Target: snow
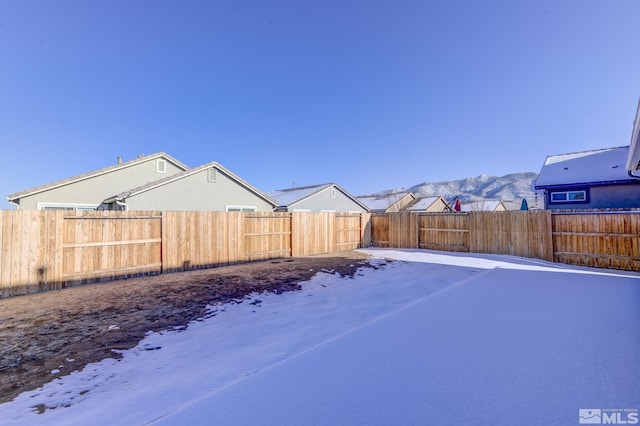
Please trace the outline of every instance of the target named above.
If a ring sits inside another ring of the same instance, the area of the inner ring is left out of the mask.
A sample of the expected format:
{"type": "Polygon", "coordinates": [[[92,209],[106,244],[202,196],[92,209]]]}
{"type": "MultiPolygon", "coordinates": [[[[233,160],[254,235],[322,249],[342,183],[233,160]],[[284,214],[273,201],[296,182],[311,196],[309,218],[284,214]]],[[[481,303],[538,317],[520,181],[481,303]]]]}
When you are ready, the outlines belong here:
{"type": "Polygon", "coordinates": [[[389,193],[382,195],[363,196],[357,197],[358,201],[359,201],[365,205],[372,211],[384,211],[410,193],[408,192],[399,192],[395,193],[389,193]]]}
{"type": "Polygon", "coordinates": [[[425,211],[429,209],[432,205],[440,199],[440,198],[441,197],[438,196],[434,197],[425,197],[418,199],[418,201],[406,209],[409,211],[425,211]]]}
{"type": "Polygon", "coordinates": [[[380,269],[361,269],[353,279],[322,273],[303,285],[303,290],[281,294],[256,294],[241,303],[212,306],[206,319],[190,324],[186,330],[149,334],[136,348],[122,352],[122,360],[105,360],[55,380],[37,390],[24,393],[11,402],[0,405],[0,425],[153,424],[163,425],[206,424],[241,425],[358,424],[377,425],[400,424],[578,424],[578,409],[609,408],[640,409],[640,334],[636,333],[640,318],[640,274],[583,268],[507,256],[460,254],[415,250],[367,249],[380,269]],[[58,407],[37,415],[34,406],[58,407]]]}
{"type": "Polygon", "coordinates": [[[536,182],[536,187],[602,182],[626,181],[630,179],[625,168],[629,151],[629,146],[609,148],[573,153],[548,156],[536,182]]]}
{"type": "Polygon", "coordinates": [[[303,187],[292,189],[274,190],[266,194],[278,202],[279,206],[288,206],[305,198],[323,189],[328,188],[332,184],[322,184],[313,186],[303,187]]]}

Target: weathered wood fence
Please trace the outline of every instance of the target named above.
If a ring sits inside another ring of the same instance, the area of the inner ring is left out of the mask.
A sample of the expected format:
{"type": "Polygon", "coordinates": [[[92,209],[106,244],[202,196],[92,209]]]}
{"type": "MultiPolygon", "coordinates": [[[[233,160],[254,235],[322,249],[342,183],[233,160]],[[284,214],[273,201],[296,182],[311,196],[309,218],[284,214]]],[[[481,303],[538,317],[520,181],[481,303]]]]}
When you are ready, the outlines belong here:
{"type": "Polygon", "coordinates": [[[635,271],[640,271],[640,212],[567,212],[533,211],[446,213],[399,212],[382,215],[326,213],[160,212],[81,212],[19,210],[0,212],[0,298],[16,295],[41,292],[84,283],[110,280],[140,275],[205,268],[265,259],[319,254],[370,246],[514,255],[572,264],[635,271]]]}
{"type": "Polygon", "coordinates": [[[196,269],[274,258],[320,254],[370,246],[369,214],[313,213],[173,212],[70,212],[59,211],[17,210],[13,211],[0,211],[0,298],[23,294],[36,293],[84,283],[110,280],[140,275],[196,269]]]}
{"type": "Polygon", "coordinates": [[[640,211],[586,212],[510,211],[506,212],[431,213],[402,212],[371,216],[371,240],[373,245],[381,247],[404,248],[420,248],[446,251],[501,254],[521,256],[577,265],[636,271],[640,271],[640,211]]]}

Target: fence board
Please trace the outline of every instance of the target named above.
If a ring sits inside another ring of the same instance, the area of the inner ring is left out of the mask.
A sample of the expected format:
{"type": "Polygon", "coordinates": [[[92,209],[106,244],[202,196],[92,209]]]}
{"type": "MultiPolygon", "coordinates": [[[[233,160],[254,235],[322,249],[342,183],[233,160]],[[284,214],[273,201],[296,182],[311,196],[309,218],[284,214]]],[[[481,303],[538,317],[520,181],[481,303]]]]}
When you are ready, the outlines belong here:
{"type": "Polygon", "coordinates": [[[579,265],[636,271],[640,271],[640,251],[638,241],[640,237],[640,212],[565,212],[557,213],[553,212],[552,216],[553,228],[554,261],[579,265]]]}
{"type": "Polygon", "coordinates": [[[425,249],[440,250],[458,252],[469,252],[469,227],[468,214],[462,213],[453,214],[431,213],[421,213],[418,215],[419,237],[419,247],[425,249]]]}
{"type": "Polygon", "coordinates": [[[396,248],[419,248],[418,233],[418,214],[409,212],[394,212],[389,214],[389,247],[396,248]]]}
{"type": "Polygon", "coordinates": [[[376,247],[380,247],[384,248],[389,247],[389,216],[385,214],[381,215],[380,214],[370,215],[371,239],[371,244],[376,247]]]}

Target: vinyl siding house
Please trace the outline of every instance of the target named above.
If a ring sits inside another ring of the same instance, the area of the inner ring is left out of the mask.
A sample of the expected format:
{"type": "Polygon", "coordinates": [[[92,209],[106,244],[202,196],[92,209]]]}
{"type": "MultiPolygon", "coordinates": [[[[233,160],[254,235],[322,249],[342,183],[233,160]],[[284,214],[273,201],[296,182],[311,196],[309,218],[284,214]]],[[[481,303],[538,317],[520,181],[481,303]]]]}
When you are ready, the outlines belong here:
{"type": "Polygon", "coordinates": [[[179,161],[163,152],[141,157],[123,163],[119,157],[117,164],[91,172],[9,195],[6,199],[20,209],[37,209],[94,210],[106,197],[132,187],[142,185],[187,170],[187,166],[179,161]]]}
{"type": "Polygon", "coordinates": [[[638,170],[637,163],[633,164],[633,150],[628,146],[624,146],[572,153],[548,156],[542,167],[534,188],[544,190],[545,209],[553,210],[562,209],[594,209],[617,208],[640,208],[640,178],[633,175],[634,170],[638,170]]]}
{"type": "Polygon", "coordinates": [[[416,201],[416,197],[410,192],[398,192],[396,193],[391,193],[379,195],[361,196],[357,197],[358,201],[367,206],[368,209],[373,213],[378,213],[397,212],[403,210],[406,206],[410,205],[416,201]]]}
{"type": "Polygon", "coordinates": [[[422,197],[417,199],[414,203],[410,205],[405,208],[406,211],[417,212],[439,213],[444,212],[452,212],[453,210],[449,204],[440,196],[434,197],[422,197]]]}
{"type": "Polygon", "coordinates": [[[104,210],[148,210],[171,211],[216,211],[271,212],[277,206],[277,202],[215,161],[132,189],[105,198],[100,208],[104,210]]]}
{"type": "Polygon", "coordinates": [[[368,212],[368,207],[335,183],[272,191],[266,194],[276,201],[278,206],[276,211],[300,212],[368,212]]]}

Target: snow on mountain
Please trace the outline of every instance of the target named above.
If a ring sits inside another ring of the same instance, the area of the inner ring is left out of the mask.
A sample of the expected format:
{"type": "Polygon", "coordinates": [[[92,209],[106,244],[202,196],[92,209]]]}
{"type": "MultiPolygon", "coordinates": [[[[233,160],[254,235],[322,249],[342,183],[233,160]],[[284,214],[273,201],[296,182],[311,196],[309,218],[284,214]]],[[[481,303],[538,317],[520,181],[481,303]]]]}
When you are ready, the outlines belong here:
{"type": "Polygon", "coordinates": [[[509,209],[519,209],[522,199],[526,199],[530,208],[544,208],[543,192],[534,190],[535,181],[539,175],[531,172],[509,174],[501,177],[483,175],[450,181],[436,182],[426,182],[408,187],[384,190],[372,195],[381,195],[398,192],[411,192],[417,197],[441,196],[449,201],[458,197],[463,202],[490,200],[502,200],[509,209]]]}

